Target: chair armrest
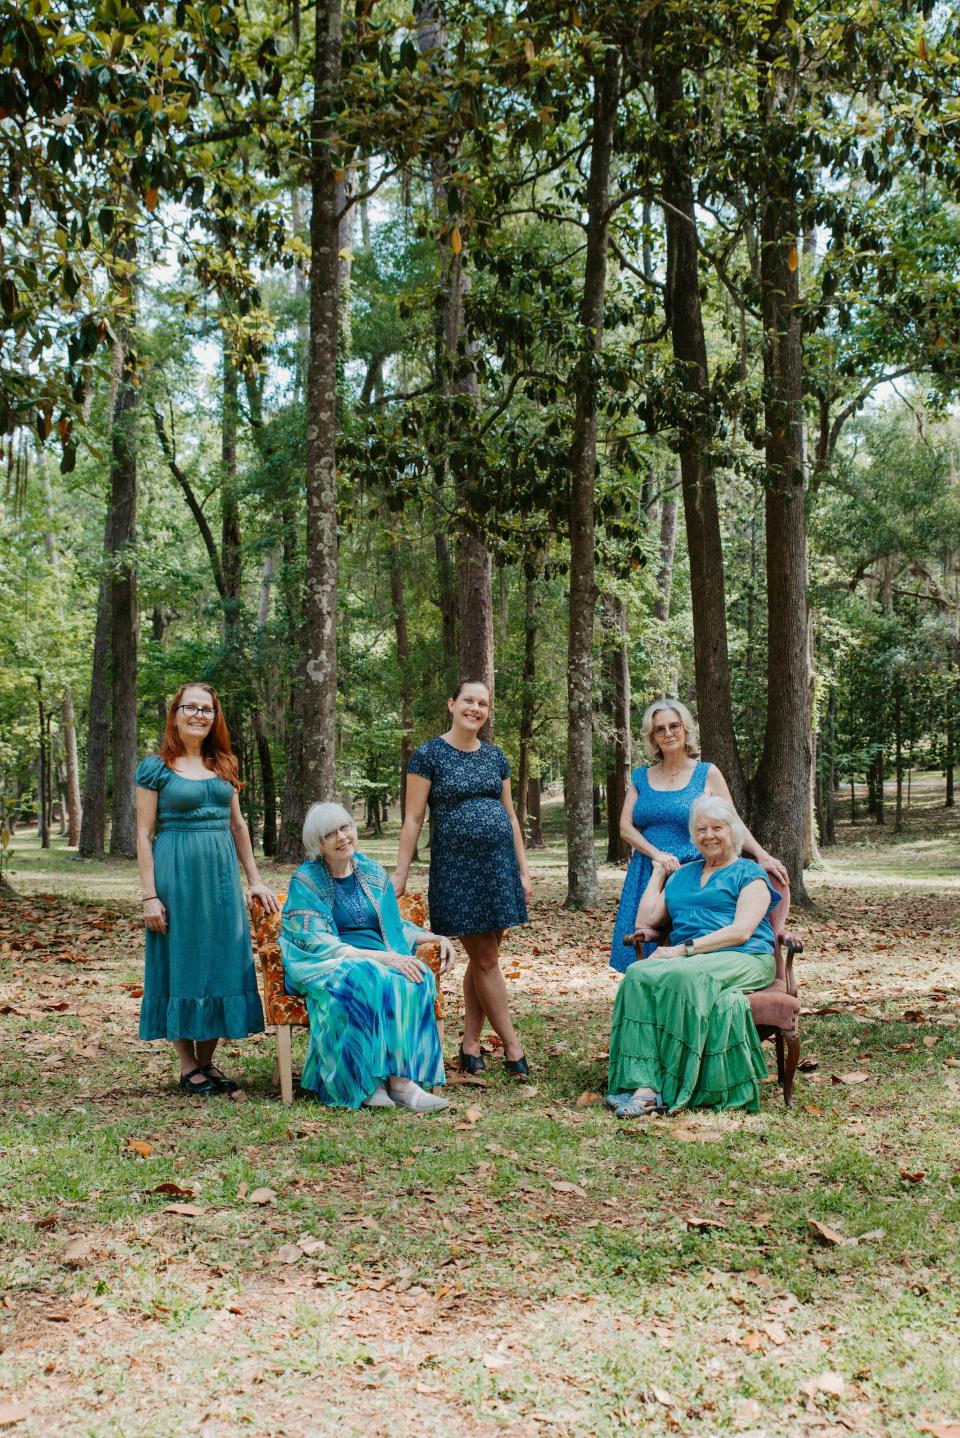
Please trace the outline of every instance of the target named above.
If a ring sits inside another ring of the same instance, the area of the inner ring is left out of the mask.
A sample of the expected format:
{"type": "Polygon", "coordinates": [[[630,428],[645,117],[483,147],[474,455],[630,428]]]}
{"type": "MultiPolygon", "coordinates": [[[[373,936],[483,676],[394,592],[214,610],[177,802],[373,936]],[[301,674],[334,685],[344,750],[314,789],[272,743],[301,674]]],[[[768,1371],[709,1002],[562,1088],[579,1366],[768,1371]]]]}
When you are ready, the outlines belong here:
{"type": "Polygon", "coordinates": [[[804,953],[804,947],[802,942],[797,935],[789,932],[784,933],[782,941],[787,952],[791,959],[794,955],[804,953]]]}
{"type": "Polygon", "coordinates": [[[794,956],[803,953],[803,945],[796,935],[788,932],[783,935],[782,946],[785,954],[784,965],[784,974],[787,993],[797,998],[798,987],[794,971],[794,956]]]}
{"type": "Polygon", "coordinates": [[[639,956],[642,957],[641,950],[643,944],[660,940],[662,936],[659,930],[649,927],[640,927],[633,933],[625,935],[622,941],[625,947],[633,947],[639,956]]]}

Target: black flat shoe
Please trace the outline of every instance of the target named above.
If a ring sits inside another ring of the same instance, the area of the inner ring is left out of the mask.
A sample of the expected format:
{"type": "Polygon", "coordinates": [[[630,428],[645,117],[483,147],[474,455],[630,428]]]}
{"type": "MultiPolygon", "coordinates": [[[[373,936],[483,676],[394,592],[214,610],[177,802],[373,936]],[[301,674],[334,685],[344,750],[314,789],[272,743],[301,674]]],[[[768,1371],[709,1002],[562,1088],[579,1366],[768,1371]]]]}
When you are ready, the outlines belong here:
{"type": "Polygon", "coordinates": [[[222,1091],[217,1085],[206,1073],[204,1069],[198,1067],[193,1070],[180,1076],[178,1085],[186,1092],[200,1096],[214,1096],[222,1091]],[[199,1084],[191,1081],[198,1074],[204,1074],[204,1082],[199,1084]]]}
{"type": "Polygon", "coordinates": [[[463,1072],[473,1075],[486,1071],[486,1067],[484,1059],[480,1056],[476,1056],[466,1053],[461,1045],[459,1050],[458,1061],[459,1069],[463,1072]]]}
{"type": "Polygon", "coordinates": [[[525,1056],[521,1056],[518,1060],[513,1060],[505,1059],[505,1067],[508,1073],[520,1077],[524,1077],[529,1075],[529,1068],[525,1056]]]}
{"type": "Polygon", "coordinates": [[[202,1070],[210,1081],[214,1084],[219,1092],[231,1094],[238,1091],[242,1085],[229,1078],[219,1070],[218,1065],[212,1064],[207,1066],[202,1070]]]}

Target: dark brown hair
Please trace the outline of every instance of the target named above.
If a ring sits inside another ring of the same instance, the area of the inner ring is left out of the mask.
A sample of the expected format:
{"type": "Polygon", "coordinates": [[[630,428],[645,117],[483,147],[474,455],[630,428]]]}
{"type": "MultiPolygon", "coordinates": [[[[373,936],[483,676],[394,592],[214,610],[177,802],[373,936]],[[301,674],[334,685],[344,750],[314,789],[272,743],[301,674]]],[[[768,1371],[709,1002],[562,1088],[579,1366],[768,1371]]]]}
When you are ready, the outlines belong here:
{"type": "Polygon", "coordinates": [[[210,695],[214,710],[214,720],[201,745],[201,756],[206,767],[228,782],[238,791],[242,787],[239,778],[237,761],[233,753],[228,729],[216,691],[210,684],[192,681],[180,686],[172,698],[167,714],[164,736],[159,755],[167,765],[172,767],[173,761],[187,753],[176,727],[176,715],[184,693],[188,688],[200,688],[210,695]]]}
{"type": "Polygon", "coordinates": [[[489,698],[491,693],[489,684],[484,679],[461,678],[456,685],[449,697],[453,700],[456,700],[464,687],[473,684],[486,688],[489,698]]]}

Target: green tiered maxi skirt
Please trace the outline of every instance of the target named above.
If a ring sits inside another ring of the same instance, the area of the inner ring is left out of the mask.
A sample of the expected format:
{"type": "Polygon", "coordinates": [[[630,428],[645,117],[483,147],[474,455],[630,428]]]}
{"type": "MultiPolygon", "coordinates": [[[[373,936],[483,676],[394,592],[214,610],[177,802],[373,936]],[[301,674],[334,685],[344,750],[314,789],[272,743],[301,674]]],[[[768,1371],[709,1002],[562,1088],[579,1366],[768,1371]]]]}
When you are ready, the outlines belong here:
{"type": "Polygon", "coordinates": [[[616,996],[610,1044],[609,1091],[616,1095],[647,1087],[659,1093],[670,1113],[688,1107],[759,1110],[761,1085],[768,1071],[746,994],[767,987],[776,976],[773,953],[757,954],[734,949],[693,957],[636,961],[628,968],[616,996]]]}

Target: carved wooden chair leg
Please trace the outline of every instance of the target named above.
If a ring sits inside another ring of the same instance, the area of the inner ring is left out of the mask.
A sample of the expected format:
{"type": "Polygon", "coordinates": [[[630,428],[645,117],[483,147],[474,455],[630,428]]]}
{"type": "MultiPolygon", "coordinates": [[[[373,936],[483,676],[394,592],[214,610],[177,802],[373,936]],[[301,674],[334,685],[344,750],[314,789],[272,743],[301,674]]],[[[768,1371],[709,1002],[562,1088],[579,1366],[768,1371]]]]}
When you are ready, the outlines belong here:
{"type": "Polygon", "coordinates": [[[293,1103],[292,1056],[292,1027],[288,1024],[278,1024],[276,1029],[277,1035],[277,1065],[279,1072],[282,1103],[286,1105],[293,1103]]]}
{"type": "Polygon", "coordinates": [[[800,1040],[799,1035],[789,1035],[785,1037],[786,1053],[783,1091],[785,1104],[788,1108],[793,1106],[792,1094],[794,1077],[800,1057],[800,1040]]]}
{"type": "Polygon", "coordinates": [[[775,1035],[775,1043],[777,1066],[777,1076],[779,1085],[783,1088],[785,1079],[784,1044],[784,1037],[782,1031],[778,1030],[775,1035]]]}

